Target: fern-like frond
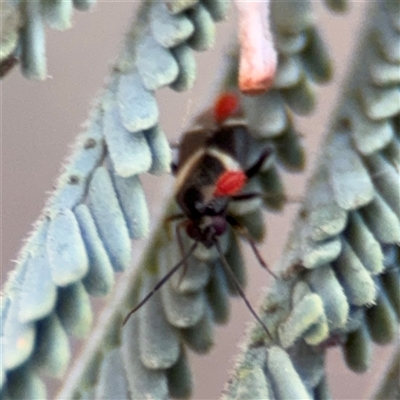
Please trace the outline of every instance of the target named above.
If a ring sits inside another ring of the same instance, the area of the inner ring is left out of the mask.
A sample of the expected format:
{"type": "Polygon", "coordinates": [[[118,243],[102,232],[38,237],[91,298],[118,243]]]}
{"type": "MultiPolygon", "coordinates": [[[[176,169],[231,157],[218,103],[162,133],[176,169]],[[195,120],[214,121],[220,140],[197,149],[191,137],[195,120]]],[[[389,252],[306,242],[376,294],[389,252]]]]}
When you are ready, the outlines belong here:
{"type": "MultiPolygon", "coordinates": [[[[158,174],[169,171],[171,157],[168,143],[159,124],[159,112],[154,93],[160,86],[183,92],[193,86],[196,74],[194,50],[208,50],[215,41],[215,22],[225,17],[229,2],[209,0],[144,1],[129,33],[103,93],[98,99],[86,128],[79,138],[53,193],[18,259],[18,264],[6,286],[2,303],[2,397],[13,399],[47,397],[43,376],[62,377],[70,361],[69,335],[86,336],[93,320],[89,297],[109,294],[114,286],[115,272],[127,270],[94,330],[78,362],[65,381],[59,398],[144,398],[189,397],[193,385],[186,349],[205,354],[213,344],[214,324],[225,322],[229,316],[229,295],[238,295],[235,287],[221,267],[217,254],[198,247],[182,280],[176,275],[121,329],[121,322],[127,314],[182,257],[172,229],[161,222],[137,271],[127,269],[133,258],[130,240],[145,237],[149,231],[149,215],[139,175],[144,172],[158,174]]],[[[250,335],[225,398],[329,398],[324,367],[325,349],[332,344],[341,344],[350,369],[363,372],[371,363],[371,342],[386,343],[394,339],[399,317],[400,166],[399,35],[399,7],[392,0],[381,0],[372,6],[352,73],[349,77],[301,211],[279,267],[280,277],[263,304],[263,319],[274,336],[270,340],[258,326],[250,335]]],[[[262,147],[267,141],[276,147],[276,156],[250,184],[248,190],[268,193],[263,205],[272,210],[280,210],[286,201],[281,175],[281,167],[298,172],[304,167],[304,153],[293,116],[310,114],[316,103],[313,85],[327,82],[332,76],[331,64],[309,0],[272,3],[272,24],[279,54],[278,73],[272,90],[262,96],[241,98],[250,129],[262,147]]],[[[72,7],[87,9],[91,1],[47,1],[39,9],[38,2],[24,2],[25,25],[17,39],[18,16],[13,14],[2,43],[7,43],[0,59],[13,60],[18,40],[25,74],[36,79],[46,75],[43,23],[62,29],[68,26],[72,7]]],[[[233,210],[255,239],[261,239],[265,230],[259,199],[233,210]]],[[[220,243],[237,280],[244,286],[246,278],[238,237],[230,230],[220,243]]],[[[232,53],[221,89],[237,89],[237,51],[232,53]]],[[[341,10],[347,5],[341,0],[325,0],[332,9],[341,10]]],[[[173,202],[166,207],[165,217],[177,211],[173,202]]],[[[191,245],[189,238],[184,239],[185,248],[191,245]]]]}
{"type": "MultiPolygon", "coordinates": [[[[123,50],[115,65],[106,89],[97,100],[85,131],[79,137],[40,219],[18,257],[17,265],[5,287],[2,304],[2,393],[11,398],[45,398],[44,386],[39,375],[41,371],[61,377],[69,363],[70,352],[67,335],[84,336],[90,328],[92,317],[89,295],[103,295],[109,293],[114,283],[114,272],[125,270],[132,261],[131,240],[142,237],[148,233],[149,217],[142,187],[138,174],[146,171],[157,174],[169,171],[171,155],[168,143],[158,123],[158,110],[153,91],[167,84],[176,90],[185,90],[194,84],[195,66],[192,47],[204,49],[213,44],[213,18],[221,18],[224,8],[217,4],[181,5],[183,12],[176,14],[170,14],[165,3],[145,1],[126,39],[123,50]],[[196,37],[195,44],[188,43],[196,37]],[[52,367],[57,359],[57,368],[52,367]]],[[[24,6],[37,10],[37,19],[27,19],[26,35],[33,47],[33,53],[23,49],[24,57],[34,57],[29,65],[42,72],[44,59],[37,51],[44,48],[40,38],[43,27],[38,25],[41,3],[28,1],[24,6]]],[[[49,6],[49,19],[54,7],[67,7],[70,2],[52,2],[49,6]]]]}
{"type": "Polygon", "coordinates": [[[72,17],[74,8],[81,11],[90,9],[95,0],[46,0],[42,1],[22,0],[9,0],[1,3],[2,32],[0,59],[0,77],[3,77],[16,63],[21,62],[21,68],[24,75],[30,79],[43,80],[47,78],[46,43],[45,30],[46,26],[59,30],[64,30],[70,28],[72,24],[72,17]]]}
{"type": "Polygon", "coordinates": [[[288,242],[279,267],[283,278],[274,285],[263,304],[264,319],[275,335],[273,343],[261,341],[259,326],[248,336],[246,346],[234,372],[232,383],[228,385],[225,399],[253,398],[254,393],[261,393],[267,398],[330,398],[323,367],[326,350],[330,345],[341,345],[348,368],[360,373],[368,369],[372,361],[372,343],[386,344],[394,340],[398,332],[400,272],[399,255],[400,228],[399,129],[398,119],[400,111],[398,50],[392,46],[399,43],[398,19],[394,18],[391,2],[379,1],[370,5],[368,16],[370,22],[365,26],[350,75],[345,86],[313,176],[307,190],[307,195],[288,242]]]}

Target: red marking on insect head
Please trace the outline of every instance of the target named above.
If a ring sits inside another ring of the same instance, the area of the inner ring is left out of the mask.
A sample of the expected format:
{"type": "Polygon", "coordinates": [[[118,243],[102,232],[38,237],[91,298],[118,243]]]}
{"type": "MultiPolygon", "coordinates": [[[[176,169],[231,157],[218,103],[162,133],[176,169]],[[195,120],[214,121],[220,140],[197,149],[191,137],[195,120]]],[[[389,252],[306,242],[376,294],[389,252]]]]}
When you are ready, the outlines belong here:
{"type": "Polygon", "coordinates": [[[244,186],[247,180],[247,178],[244,172],[240,170],[232,171],[233,170],[225,172],[219,177],[217,181],[215,190],[213,194],[216,197],[230,196],[235,194],[239,192],[244,186]]]}
{"type": "Polygon", "coordinates": [[[215,103],[214,108],[214,115],[215,121],[219,124],[223,122],[228,118],[236,113],[239,109],[239,100],[236,94],[229,93],[224,93],[219,96],[215,103]]]}

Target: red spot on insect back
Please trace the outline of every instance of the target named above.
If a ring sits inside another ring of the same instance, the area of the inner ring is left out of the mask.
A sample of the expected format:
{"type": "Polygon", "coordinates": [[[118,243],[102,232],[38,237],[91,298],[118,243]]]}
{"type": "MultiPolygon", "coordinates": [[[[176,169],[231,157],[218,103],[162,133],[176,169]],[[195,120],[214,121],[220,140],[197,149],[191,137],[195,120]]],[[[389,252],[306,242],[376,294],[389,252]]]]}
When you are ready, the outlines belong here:
{"type": "Polygon", "coordinates": [[[247,180],[246,174],[242,171],[238,170],[239,171],[227,171],[222,174],[217,181],[215,190],[213,194],[216,197],[230,196],[238,193],[244,186],[247,180]]]}
{"type": "Polygon", "coordinates": [[[230,93],[222,93],[216,101],[214,107],[214,115],[215,121],[219,124],[223,122],[228,118],[238,112],[239,108],[239,100],[236,94],[230,93]]]}

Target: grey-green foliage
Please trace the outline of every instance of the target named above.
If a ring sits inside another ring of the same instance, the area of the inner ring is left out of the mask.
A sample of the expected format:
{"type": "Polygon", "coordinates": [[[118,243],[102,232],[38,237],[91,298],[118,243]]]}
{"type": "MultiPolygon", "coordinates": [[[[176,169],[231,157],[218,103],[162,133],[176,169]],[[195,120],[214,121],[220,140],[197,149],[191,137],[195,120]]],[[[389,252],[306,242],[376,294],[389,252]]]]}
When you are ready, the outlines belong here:
{"type": "MultiPolygon", "coordinates": [[[[400,3],[379,1],[371,5],[368,11],[368,23],[364,26],[359,47],[353,61],[352,71],[345,86],[317,165],[308,187],[307,194],[280,264],[282,279],[273,285],[262,306],[264,319],[274,334],[274,342],[260,345],[258,327],[248,336],[246,347],[235,369],[232,382],[227,388],[225,399],[251,398],[255,387],[271,388],[266,398],[327,398],[325,372],[321,367],[328,346],[341,345],[348,368],[360,373],[368,369],[372,361],[372,343],[385,344],[394,340],[398,334],[398,324],[400,317],[400,207],[399,151],[400,67],[398,53],[400,38],[400,3]],[[256,352],[263,358],[260,367],[263,375],[256,375],[248,370],[256,352]]],[[[398,394],[398,377],[392,374],[383,390],[398,394]]]]}
{"type": "MultiPolygon", "coordinates": [[[[92,317],[89,295],[106,295],[114,286],[114,272],[126,269],[132,258],[131,239],[138,239],[148,233],[149,217],[139,174],[147,171],[156,174],[169,171],[171,157],[167,139],[158,124],[158,110],[153,91],[162,86],[169,85],[176,90],[184,90],[193,86],[195,74],[193,51],[187,40],[193,37],[196,24],[200,26],[205,21],[196,14],[207,15],[205,27],[213,21],[205,6],[200,4],[177,15],[168,14],[165,4],[145,2],[127,37],[124,47],[104,92],[97,100],[85,131],[79,135],[71,156],[65,165],[54,192],[48,201],[41,217],[20,253],[16,267],[5,287],[2,305],[2,346],[3,356],[1,380],[3,393],[11,398],[43,397],[44,387],[39,378],[40,371],[50,371],[52,375],[62,376],[69,362],[70,353],[67,335],[84,336],[90,328],[92,317]],[[57,356],[57,368],[52,367],[57,356]]],[[[26,2],[10,5],[24,14],[27,18],[19,37],[20,41],[28,40],[30,48],[21,47],[21,56],[29,70],[45,66],[43,21],[66,21],[64,12],[72,7],[72,2],[26,2]]],[[[197,41],[204,48],[212,44],[213,38],[208,29],[206,34],[197,34],[197,41]]],[[[221,12],[222,7],[215,7],[216,15],[221,12]]],[[[79,7],[85,7],[84,2],[78,2],[79,7]]]]}
{"type": "Polygon", "coordinates": [[[46,26],[59,30],[64,30],[71,27],[71,20],[74,8],[78,10],[88,10],[94,2],[94,0],[44,0],[40,1],[20,0],[8,0],[1,3],[1,39],[0,62],[0,77],[4,76],[14,64],[20,61],[23,74],[28,78],[33,79],[44,80],[47,76],[46,53],[46,45],[45,30],[46,26]]]}
{"type": "MultiPolygon", "coordinates": [[[[138,276],[127,278],[128,284],[118,291],[118,307],[110,307],[110,315],[94,336],[103,335],[102,339],[84,354],[83,365],[96,365],[90,361],[100,356],[106,360],[100,369],[96,395],[102,398],[107,396],[103,391],[113,379],[113,370],[122,364],[126,381],[122,380],[118,392],[126,390],[124,385],[128,385],[131,398],[188,397],[191,389],[191,376],[185,353],[188,348],[200,353],[208,351],[213,343],[213,324],[226,321],[229,315],[229,295],[237,295],[236,289],[222,269],[215,250],[210,252],[203,248],[196,250],[195,257],[189,260],[189,269],[180,283],[179,276],[175,276],[134,316],[129,320],[120,337],[120,331],[112,330],[119,338],[107,336],[114,343],[121,341],[120,356],[103,348],[107,341],[106,334],[108,329],[114,329],[115,321],[120,321],[139,299],[144,297],[166,273],[168,269],[179,261],[180,255],[178,244],[166,227],[162,223],[142,264],[146,268],[140,271],[139,277],[141,284],[131,293],[138,276]]],[[[262,145],[267,140],[277,148],[276,160],[268,164],[247,189],[251,191],[264,191],[272,196],[266,198],[266,206],[273,209],[279,209],[284,201],[283,186],[278,172],[282,165],[291,170],[300,170],[304,163],[304,155],[293,125],[292,112],[288,105],[299,92],[308,106],[294,111],[303,113],[311,110],[314,100],[311,80],[325,81],[330,77],[331,67],[317,32],[312,26],[312,10],[309,3],[305,3],[296,10],[297,19],[296,29],[289,37],[277,31],[281,61],[279,68],[279,79],[271,92],[257,98],[243,98],[243,106],[248,116],[249,126],[262,145]],[[317,61],[318,71],[306,62],[311,50],[318,55],[317,61]],[[316,43],[321,51],[315,51],[316,43]]],[[[245,271],[236,234],[230,230],[220,241],[225,255],[238,281],[245,285],[245,271]]],[[[248,227],[253,237],[261,239],[263,235],[262,214],[257,200],[250,204],[235,207],[230,211],[248,227]]],[[[85,396],[94,389],[87,385],[85,376],[93,374],[93,370],[89,368],[81,371],[66,382],[60,397],[85,396]]],[[[231,67],[225,80],[225,87],[230,88],[236,80],[237,59],[234,55],[231,60],[231,67]]],[[[190,246],[190,241],[184,237],[186,249],[190,246]]],[[[174,205],[166,214],[174,214],[174,205]]],[[[283,12],[277,7],[273,14],[283,12]]]]}
{"type": "MultiPolygon", "coordinates": [[[[332,341],[342,343],[349,368],[365,371],[371,361],[371,338],[380,343],[392,341],[399,313],[399,198],[399,147],[398,70],[399,58],[394,44],[399,38],[399,9],[388,0],[372,6],[370,22],[358,55],[359,61],[324,146],[323,154],[281,264],[281,277],[266,300],[264,318],[275,338],[268,340],[258,326],[248,339],[248,348],[240,361],[227,397],[240,398],[307,398],[328,396],[323,363],[325,347],[332,341]]],[[[148,213],[138,174],[149,171],[156,174],[169,170],[169,147],[159,125],[154,90],[167,85],[178,91],[192,87],[196,75],[193,49],[205,50],[214,43],[214,22],[224,17],[228,1],[169,1],[165,3],[147,1],[141,8],[103,95],[98,100],[85,132],[79,136],[75,149],[42,216],[21,253],[17,267],[5,289],[2,312],[3,364],[3,396],[12,399],[45,397],[42,375],[62,376],[70,360],[68,335],[85,336],[92,320],[89,295],[106,295],[114,285],[114,272],[125,270],[131,261],[131,241],[148,233],[148,213]]],[[[107,398],[118,397],[188,397],[192,384],[186,353],[188,348],[203,354],[213,345],[213,324],[226,321],[229,315],[229,294],[238,294],[220,266],[215,253],[198,249],[182,282],[176,276],[120,330],[121,321],[127,311],[141,299],[179,258],[179,248],[171,232],[162,224],[154,236],[137,275],[129,271],[91,337],[80,361],[66,382],[60,397],[107,398]]],[[[250,129],[261,143],[268,141],[276,147],[276,157],[251,183],[251,190],[262,190],[270,194],[264,204],[271,209],[281,209],[285,191],[279,176],[281,165],[290,170],[301,170],[305,156],[291,115],[310,113],[316,101],[311,82],[326,82],[331,76],[331,63],[315,25],[314,13],[308,1],[289,3],[273,2],[272,16],[279,56],[279,69],[274,88],[264,96],[242,99],[250,129]]],[[[29,49],[21,50],[29,68],[44,65],[43,39],[38,20],[59,27],[65,26],[71,3],[54,1],[35,11],[36,4],[25,5],[36,19],[28,20],[20,39],[32,38],[29,49]]],[[[220,243],[238,280],[245,285],[245,273],[236,234],[230,230],[220,243]]],[[[258,202],[231,210],[248,228],[253,238],[262,238],[263,224],[258,202]]],[[[237,58],[233,55],[223,87],[234,86],[237,58]]],[[[331,2],[334,8],[343,8],[343,2],[331,2]]],[[[75,2],[76,7],[85,7],[87,2],[75,2]]],[[[165,215],[170,215],[176,207],[172,204],[165,215]]]]}

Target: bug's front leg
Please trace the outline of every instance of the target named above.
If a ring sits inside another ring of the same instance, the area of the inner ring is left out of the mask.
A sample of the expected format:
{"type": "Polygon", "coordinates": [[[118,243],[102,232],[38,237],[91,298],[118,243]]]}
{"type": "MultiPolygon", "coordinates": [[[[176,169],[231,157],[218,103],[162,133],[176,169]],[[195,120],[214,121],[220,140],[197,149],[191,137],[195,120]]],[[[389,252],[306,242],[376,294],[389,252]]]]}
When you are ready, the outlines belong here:
{"type": "Polygon", "coordinates": [[[242,201],[251,200],[255,198],[262,198],[266,195],[265,194],[256,192],[252,192],[250,193],[244,193],[236,195],[231,196],[230,199],[233,201],[242,201]]]}
{"type": "Polygon", "coordinates": [[[300,197],[295,197],[291,196],[289,197],[281,193],[267,193],[251,192],[249,193],[245,193],[237,195],[231,196],[231,200],[234,201],[242,201],[251,200],[255,198],[260,198],[264,199],[273,198],[277,198],[281,199],[283,195],[283,199],[285,203],[301,203],[304,199],[300,197]]]}
{"type": "Polygon", "coordinates": [[[244,172],[249,180],[251,178],[258,173],[266,160],[274,153],[274,148],[271,146],[267,146],[261,154],[257,161],[249,168],[244,172]]]}

